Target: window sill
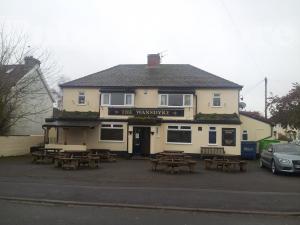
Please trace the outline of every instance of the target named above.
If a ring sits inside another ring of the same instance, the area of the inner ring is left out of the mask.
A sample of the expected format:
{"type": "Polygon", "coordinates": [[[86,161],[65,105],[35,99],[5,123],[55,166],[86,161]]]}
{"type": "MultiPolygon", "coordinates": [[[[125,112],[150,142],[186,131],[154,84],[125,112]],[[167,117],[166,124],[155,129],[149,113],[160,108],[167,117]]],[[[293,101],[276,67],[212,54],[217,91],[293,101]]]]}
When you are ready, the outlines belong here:
{"type": "Polygon", "coordinates": [[[113,107],[111,108],[116,107],[120,107],[127,108],[134,107],[134,105],[101,105],[101,107],[113,107]]]}
{"type": "Polygon", "coordinates": [[[77,103],[77,106],[86,106],[87,104],[86,103],[82,104],[77,103]]]}
{"type": "Polygon", "coordinates": [[[191,108],[194,106],[167,106],[159,105],[158,108],[191,108]]]}
{"type": "Polygon", "coordinates": [[[114,143],[124,143],[123,139],[122,141],[112,140],[99,140],[99,142],[103,142],[114,143]]]}
{"type": "Polygon", "coordinates": [[[211,108],[223,108],[223,106],[211,106],[211,108]]]}
{"type": "Polygon", "coordinates": [[[192,145],[192,143],[186,143],[172,142],[166,142],[166,144],[180,145],[192,145]]]}
{"type": "Polygon", "coordinates": [[[212,144],[208,143],[208,146],[218,146],[218,144],[212,144]]]}

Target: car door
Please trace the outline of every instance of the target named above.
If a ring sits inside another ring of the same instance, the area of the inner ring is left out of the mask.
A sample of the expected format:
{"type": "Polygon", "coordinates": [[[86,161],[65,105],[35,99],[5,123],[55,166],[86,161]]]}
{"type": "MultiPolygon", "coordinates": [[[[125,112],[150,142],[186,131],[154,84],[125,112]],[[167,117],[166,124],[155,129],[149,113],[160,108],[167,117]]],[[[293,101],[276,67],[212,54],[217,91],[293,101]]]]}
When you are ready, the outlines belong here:
{"type": "Polygon", "coordinates": [[[270,145],[265,152],[264,157],[264,161],[266,166],[271,167],[273,157],[274,147],[273,145],[270,145]]]}

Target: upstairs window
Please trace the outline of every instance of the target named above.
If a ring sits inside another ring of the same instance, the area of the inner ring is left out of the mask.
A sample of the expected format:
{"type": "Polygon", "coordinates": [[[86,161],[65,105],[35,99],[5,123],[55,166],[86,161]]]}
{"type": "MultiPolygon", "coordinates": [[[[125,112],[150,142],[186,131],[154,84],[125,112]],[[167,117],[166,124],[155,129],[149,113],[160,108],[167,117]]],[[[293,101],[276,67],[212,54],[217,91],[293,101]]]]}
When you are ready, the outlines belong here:
{"type": "Polygon", "coordinates": [[[85,103],[85,93],[82,91],[80,91],[78,97],[78,104],[80,105],[84,105],[85,103]]]}
{"type": "Polygon", "coordinates": [[[216,144],[217,143],[216,140],[216,127],[209,127],[209,144],[216,144]]]}
{"type": "Polygon", "coordinates": [[[101,98],[101,105],[104,106],[133,106],[134,104],[134,94],[128,93],[102,93],[101,98]]]}
{"type": "Polygon", "coordinates": [[[243,130],[242,136],[242,140],[245,141],[249,140],[248,139],[248,134],[247,130],[243,130]]]}
{"type": "Polygon", "coordinates": [[[192,135],[191,126],[184,126],[186,125],[180,126],[175,126],[171,125],[173,126],[168,126],[167,133],[167,143],[178,143],[191,144],[191,137],[192,135]]]}
{"type": "Polygon", "coordinates": [[[220,107],[221,105],[221,95],[218,93],[214,93],[213,96],[213,107],[220,107]]]}
{"type": "Polygon", "coordinates": [[[192,95],[190,94],[162,94],[160,95],[159,96],[159,100],[160,106],[171,107],[191,107],[192,105],[192,95]]]}

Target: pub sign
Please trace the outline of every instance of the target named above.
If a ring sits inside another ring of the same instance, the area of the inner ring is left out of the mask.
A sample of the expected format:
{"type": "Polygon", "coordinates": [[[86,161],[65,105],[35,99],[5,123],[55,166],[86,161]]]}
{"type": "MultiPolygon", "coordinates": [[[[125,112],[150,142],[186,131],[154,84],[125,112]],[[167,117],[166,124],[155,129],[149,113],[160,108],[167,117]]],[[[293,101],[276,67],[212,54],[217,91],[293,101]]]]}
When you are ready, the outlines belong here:
{"type": "Polygon", "coordinates": [[[172,108],[108,108],[108,114],[111,115],[130,116],[130,115],[139,116],[145,116],[147,117],[152,116],[156,117],[156,116],[175,117],[183,117],[184,115],[184,109],[172,108]]]}

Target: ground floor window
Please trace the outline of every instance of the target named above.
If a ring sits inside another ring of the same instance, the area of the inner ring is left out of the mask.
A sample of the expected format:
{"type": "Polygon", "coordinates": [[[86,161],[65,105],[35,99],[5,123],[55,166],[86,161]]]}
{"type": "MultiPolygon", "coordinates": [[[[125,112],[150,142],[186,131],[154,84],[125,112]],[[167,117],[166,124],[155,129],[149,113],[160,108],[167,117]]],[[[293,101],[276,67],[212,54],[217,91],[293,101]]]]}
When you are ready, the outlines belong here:
{"type": "Polygon", "coordinates": [[[236,129],[234,128],[222,128],[222,145],[225,146],[236,146],[236,129]]]}
{"type": "Polygon", "coordinates": [[[111,141],[123,141],[123,125],[121,124],[102,124],[100,130],[100,140],[111,141]]]}
{"type": "Polygon", "coordinates": [[[209,127],[209,144],[216,144],[216,127],[209,127]]]}
{"type": "Polygon", "coordinates": [[[192,131],[191,130],[191,126],[181,125],[182,126],[173,125],[175,126],[171,125],[173,126],[168,126],[167,133],[167,142],[170,143],[191,143],[191,135],[192,131]]]}
{"type": "Polygon", "coordinates": [[[247,130],[244,130],[242,134],[242,139],[243,141],[247,141],[248,139],[248,134],[247,130]]]}

